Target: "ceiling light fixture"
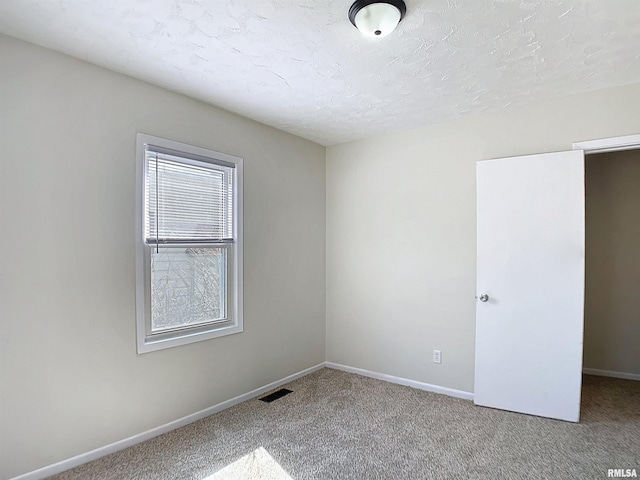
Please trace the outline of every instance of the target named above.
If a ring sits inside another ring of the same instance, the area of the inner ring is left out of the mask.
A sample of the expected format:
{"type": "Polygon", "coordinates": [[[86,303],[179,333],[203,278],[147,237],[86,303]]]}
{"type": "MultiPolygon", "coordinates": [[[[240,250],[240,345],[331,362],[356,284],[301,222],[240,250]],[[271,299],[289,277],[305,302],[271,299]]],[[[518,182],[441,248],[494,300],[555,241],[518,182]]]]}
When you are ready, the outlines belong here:
{"type": "Polygon", "coordinates": [[[374,37],[384,37],[393,31],[404,16],[406,12],[406,6],[404,0],[356,0],[349,10],[349,18],[352,24],[362,33],[367,36],[374,37]]]}

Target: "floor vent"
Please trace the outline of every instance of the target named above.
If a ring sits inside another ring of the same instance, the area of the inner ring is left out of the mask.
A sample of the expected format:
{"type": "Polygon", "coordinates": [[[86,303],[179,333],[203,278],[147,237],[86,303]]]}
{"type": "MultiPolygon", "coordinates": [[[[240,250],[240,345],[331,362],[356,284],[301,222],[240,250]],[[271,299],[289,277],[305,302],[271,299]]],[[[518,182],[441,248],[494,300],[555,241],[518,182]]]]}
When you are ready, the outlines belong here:
{"type": "Polygon", "coordinates": [[[294,393],[290,390],[286,389],[283,388],[262,398],[258,399],[261,401],[268,403],[270,403],[278,399],[291,393],[294,393]]]}

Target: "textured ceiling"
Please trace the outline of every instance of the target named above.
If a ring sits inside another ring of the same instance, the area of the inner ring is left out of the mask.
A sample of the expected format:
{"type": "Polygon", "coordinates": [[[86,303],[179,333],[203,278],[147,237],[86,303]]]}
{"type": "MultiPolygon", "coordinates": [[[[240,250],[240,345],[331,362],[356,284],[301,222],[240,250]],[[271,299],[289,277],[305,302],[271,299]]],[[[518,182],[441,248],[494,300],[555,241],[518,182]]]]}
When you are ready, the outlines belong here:
{"type": "Polygon", "coordinates": [[[57,50],[185,94],[326,145],[457,118],[462,115],[613,86],[640,82],[640,0],[406,0],[408,12],[396,31],[384,39],[370,39],[359,34],[346,17],[351,0],[0,0],[0,32],[57,50]]]}

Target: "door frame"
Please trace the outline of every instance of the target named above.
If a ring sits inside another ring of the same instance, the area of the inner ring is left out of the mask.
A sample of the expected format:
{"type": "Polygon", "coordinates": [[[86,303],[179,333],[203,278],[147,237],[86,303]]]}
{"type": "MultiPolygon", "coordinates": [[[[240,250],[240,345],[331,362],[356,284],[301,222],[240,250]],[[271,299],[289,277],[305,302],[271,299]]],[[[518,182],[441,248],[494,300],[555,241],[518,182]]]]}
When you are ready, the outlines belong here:
{"type": "Polygon", "coordinates": [[[636,135],[631,135],[607,138],[573,143],[573,150],[583,150],[585,155],[589,154],[610,152],[636,149],[640,149],[640,134],[634,134],[636,135]]]}

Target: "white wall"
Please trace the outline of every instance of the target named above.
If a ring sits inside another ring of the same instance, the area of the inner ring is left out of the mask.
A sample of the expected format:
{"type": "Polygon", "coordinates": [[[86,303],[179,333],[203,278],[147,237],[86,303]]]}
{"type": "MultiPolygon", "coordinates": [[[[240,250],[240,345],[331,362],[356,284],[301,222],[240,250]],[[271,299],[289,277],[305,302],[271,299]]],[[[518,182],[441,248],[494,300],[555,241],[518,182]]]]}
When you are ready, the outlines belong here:
{"type": "Polygon", "coordinates": [[[11,477],[114,442],[192,413],[322,362],[325,358],[325,155],[324,147],[162,89],[8,37],[0,36],[0,265],[0,478],[11,477]],[[135,140],[139,131],[243,157],[245,177],[245,210],[244,333],[137,356],[135,334],[134,240],[135,140]]]}
{"type": "Polygon", "coordinates": [[[584,367],[593,369],[640,375],[640,149],[586,156],[586,254],[584,367]]]}
{"type": "Polygon", "coordinates": [[[333,362],[469,392],[473,391],[475,328],[475,245],[476,239],[475,162],[479,160],[572,149],[572,142],[640,133],[640,88],[639,84],[465,118],[460,120],[372,138],[327,148],[327,360],[333,362]],[[432,364],[431,353],[434,348],[442,349],[442,365],[432,364]]]}

